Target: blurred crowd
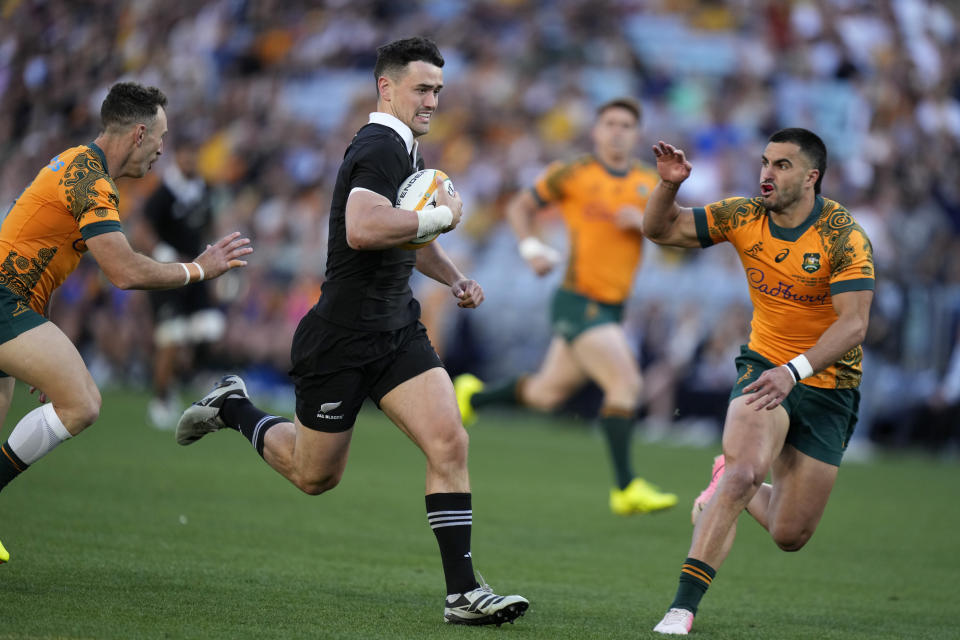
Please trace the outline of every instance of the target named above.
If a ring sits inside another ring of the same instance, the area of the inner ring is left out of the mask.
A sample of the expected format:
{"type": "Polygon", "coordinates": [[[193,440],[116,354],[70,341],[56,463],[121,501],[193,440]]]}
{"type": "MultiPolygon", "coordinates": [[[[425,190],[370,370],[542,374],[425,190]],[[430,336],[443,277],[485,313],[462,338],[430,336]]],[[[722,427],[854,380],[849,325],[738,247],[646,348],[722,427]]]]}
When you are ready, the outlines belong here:
{"type": "MultiPolygon", "coordinates": [[[[589,149],[586,133],[598,103],[619,95],[635,95],[644,106],[643,162],[654,163],[648,145],[660,138],[683,148],[695,167],[680,200],[690,206],[758,192],[759,155],[769,133],[785,126],[805,126],[823,136],[831,156],[822,192],[847,206],[872,239],[879,278],[866,350],[860,440],[892,446],[921,445],[937,451],[960,450],[960,72],[958,16],[947,3],[933,0],[417,0],[329,0],[323,3],[292,0],[6,0],[0,7],[0,210],[4,210],[53,154],[96,137],[100,105],[110,85],[123,78],[158,86],[168,95],[169,146],[147,179],[120,181],[122,214],[131,239],[144,222],[143,205],[168,170],[178,144],[196,147],[199,171],[210,187],[215,216],[211,238],[238,228],[252,237],[256,251],[249,267],[217,282],[213,292],[227,319],[225,334],[193,363],[197,372],[241,369],[262,386],[284,388],[292,329],[319,295],[326,253],[327,213],[336,167],[349,140],[375,107],[375,47],[399,37],[426,35],[438,42],[446,60],[440,108],[421,147],[428,164],[446,170],[463,197],[467,219],[439,242],[486,290],[487,302],[473,313],[458,311],[445,288],[417,279],[415,285],[432,338],[453,373],[468,370],[488,379],[536,367],[548,341],[547,300],[559,274],[539,280],[524,266],[503,216],[503,203],[516,189],[527,188],[547,162],[589,149]]],[[[733,377],[732,355],[748,332],[749,302],[739,262],[730,247],[699,251],[662,250],[649,245],[629,309],[627,324],[646,375],[648,434],[668,433],[679,423],[705,425],[714,431],[733,377]]],[[[101,382],[147,383],[153,349],[151,309],[143,293],[114,290],[86,260],[54,300],[51,315],[76,342],[101,382]]],[[[562,250],[567,242],[557,216],[545,214],[541,236],[562,250]]],[[[578,410],[589,413],[590,398],[583,397],[578,410]]]]}

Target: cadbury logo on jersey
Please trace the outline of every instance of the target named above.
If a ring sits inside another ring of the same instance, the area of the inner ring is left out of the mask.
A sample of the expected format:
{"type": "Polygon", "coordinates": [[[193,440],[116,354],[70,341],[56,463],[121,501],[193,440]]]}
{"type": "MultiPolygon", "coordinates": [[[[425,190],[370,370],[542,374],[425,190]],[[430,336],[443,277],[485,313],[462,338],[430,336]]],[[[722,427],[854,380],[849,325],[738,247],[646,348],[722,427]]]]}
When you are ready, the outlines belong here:
{"type": "Polygon", "coordinates": [[[765,282],[766,274],[760,269],[751,267],[745,270],[749,286],[760,293],[773,297],[800,303],[822,304],[827,301],[829,293],[825,292],[814,295],[803,293],[797,293],[794,289],[796,285],[777,280],[776,284],[765,282]]]}
{"type": "Polygon", "coordinates": [[[803,257],[802,268],[809,273],[815,272],[820,269],[820,253],[805,253],[803,257]]]}

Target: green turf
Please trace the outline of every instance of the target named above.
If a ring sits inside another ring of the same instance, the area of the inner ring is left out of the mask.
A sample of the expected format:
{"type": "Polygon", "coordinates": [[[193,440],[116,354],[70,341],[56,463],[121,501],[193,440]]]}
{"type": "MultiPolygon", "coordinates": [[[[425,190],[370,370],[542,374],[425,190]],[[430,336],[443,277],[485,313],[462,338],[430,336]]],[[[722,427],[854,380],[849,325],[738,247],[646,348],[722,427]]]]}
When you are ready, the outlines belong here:
{"type": "MultiPolygon", "coordinates": [[[[0,639],[21,638],[515,638],[527,640],[646,638],[672,598],[679,569],[690,541],[689,504],[707,478],[714,450],[651,445],[635,450],[635,461],[646,477],[681,495],[681,506],[667,514],[614,518],[605,505],[609,474],[600,438],[572,421],[487,415],[471,432],[475,565],[499,593],[521,593],[531,600],[531,610],[515,624],[496,628],[451,628],[442,622],[443,584],[435,540],[426,522],[422,495],[423,465],[421,453],[375,410],[362,413],[345,479],[335,491],[321,497],[304,496],[266,466],[236,432],[217,433],[188,448],[177,447],[171,434],[145,426],[143,394],[106,392],[101,420],[81,437],[57,449],[0,495],[0,535],[13,560],[0,568],[0,639]]],[[[819,532],[801,553],[783,554],[748,516],[741,520],[738,541],[702,604],[694,638],[958,638],[953,575],[957,575],[960,470],[955,463],[896,456],[867,464],[845,464],[819,532]]],[[[34,401],[20,387],[10,424],[34,401]]]]}

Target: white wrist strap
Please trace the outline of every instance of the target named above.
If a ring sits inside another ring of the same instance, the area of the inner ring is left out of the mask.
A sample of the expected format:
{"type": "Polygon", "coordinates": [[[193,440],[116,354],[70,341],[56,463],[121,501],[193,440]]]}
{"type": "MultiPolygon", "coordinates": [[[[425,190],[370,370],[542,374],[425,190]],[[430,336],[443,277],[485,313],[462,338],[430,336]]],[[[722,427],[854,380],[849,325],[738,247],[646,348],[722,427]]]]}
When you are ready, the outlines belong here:
{"type": "Polygon", "coordinates": [[[189,269],[186,264],[181,262],[182,263],[177,263],[184,269],[185,273],[185,280],[183,284],[184,286],[190,283],[191,279],[191,275],[189,269]]]}
{"type": "Polygon", "coordinates": [[[429,208],[425,208],[417,211],[418,219],[418,228],[417,237],[421,237],[442,231],[452,224],[453,217],[452,210],[446,205],[429,208]]]}
{"type": "Polygon", "coordinates": [[[537,238],[533,236],[529,236],[521,240],[517,247],[520,254],[525,260],[529,260],[539,257],[554,263],[558,262],[560,257],[559,252],[542,242],[537,238]]]}
{"type": "Polygon", "coordinates": [[[193,260],[192,264],[196,266],[199,272],[200,276],[198,281],[202,281],[205,280],[205,273],[203,269],[199,263],[193,260]]]}
{"type": "Polygon", "coordinates": [[[812,366],[804,355],[800,354],[784,365],[791,373],[794,377],[796,382],[813,375],[814,371],[812,366]]]}

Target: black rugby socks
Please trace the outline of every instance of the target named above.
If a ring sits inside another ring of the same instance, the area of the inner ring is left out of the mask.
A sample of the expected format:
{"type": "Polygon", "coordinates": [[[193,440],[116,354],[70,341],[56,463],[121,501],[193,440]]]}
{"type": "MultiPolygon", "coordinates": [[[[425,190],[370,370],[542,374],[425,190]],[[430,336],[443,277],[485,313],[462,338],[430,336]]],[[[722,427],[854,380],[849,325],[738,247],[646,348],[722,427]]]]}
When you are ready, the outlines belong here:
{"type": "Polygon", "coordinates": [[[438,541],[448,594],[465,593],[479,586],[474,575],[470,548],[472,524],[471,493],[437,493],[425,495],[426,509],[429,523],[438,541]]]}
{"type": "Polygon", "coordinates": [[[286,418],[269,414],[257,408],[247,397],[232,397],[225,400],[220,411],[220,417],[228,427],[238,431],[248,439],[262,458],[264,445],[264,439],[268,430],[277,424],[291,421],[286,418]]]}

